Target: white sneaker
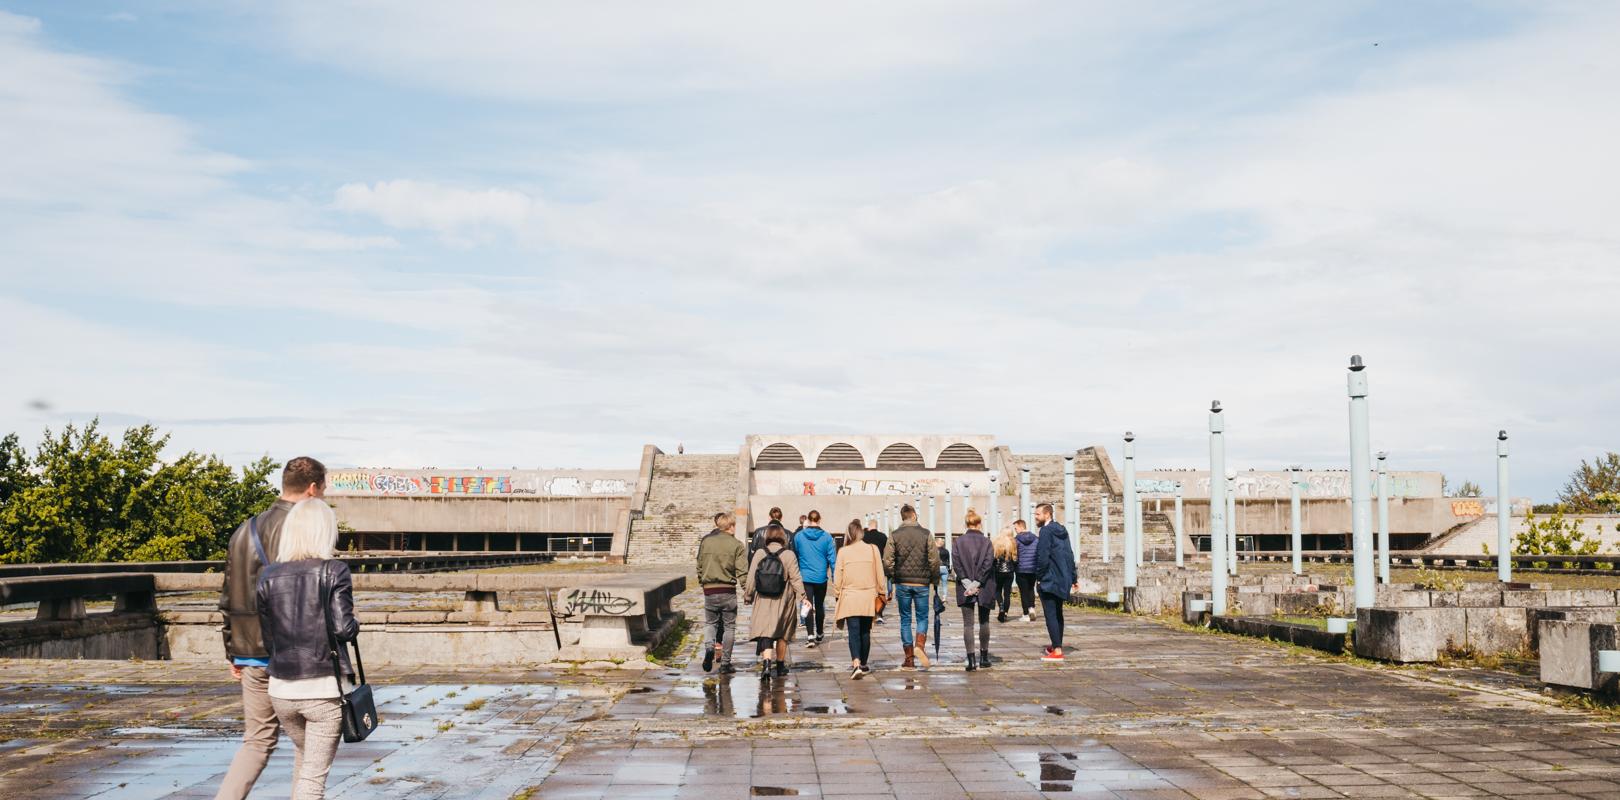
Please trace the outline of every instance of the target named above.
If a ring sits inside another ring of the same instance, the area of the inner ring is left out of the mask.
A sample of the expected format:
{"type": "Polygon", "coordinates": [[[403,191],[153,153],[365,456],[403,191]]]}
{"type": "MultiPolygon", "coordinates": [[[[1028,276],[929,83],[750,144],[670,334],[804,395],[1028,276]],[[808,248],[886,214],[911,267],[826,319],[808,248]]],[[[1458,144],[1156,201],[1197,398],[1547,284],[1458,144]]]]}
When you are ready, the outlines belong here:
{"type": "Polygon", "coordinates": [[[1021,616],[1021,621],[1026,623],[1031,621],[1030,615],[1026,614],[1021,616]]]}

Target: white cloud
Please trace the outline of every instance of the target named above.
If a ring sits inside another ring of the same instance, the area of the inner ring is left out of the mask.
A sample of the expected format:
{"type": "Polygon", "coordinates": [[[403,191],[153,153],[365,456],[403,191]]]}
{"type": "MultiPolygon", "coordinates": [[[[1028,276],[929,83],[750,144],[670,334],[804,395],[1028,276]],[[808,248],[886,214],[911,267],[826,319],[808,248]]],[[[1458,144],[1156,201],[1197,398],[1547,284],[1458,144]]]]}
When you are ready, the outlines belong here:
{"type": "Polygon", "coordinates": [[[497,188],[472,190],[449,187],[431,183],[400,179],[372,184],[352,183],[341,186],[335,194],[334,207],[344,211],[371,215],[391,227],[403,229],[424,228],[448,235],[460,235],[472,229],[488,226],[510,229],[519,229],[535,216],[538,204],[533,198],[521,192],[497,188]]]}

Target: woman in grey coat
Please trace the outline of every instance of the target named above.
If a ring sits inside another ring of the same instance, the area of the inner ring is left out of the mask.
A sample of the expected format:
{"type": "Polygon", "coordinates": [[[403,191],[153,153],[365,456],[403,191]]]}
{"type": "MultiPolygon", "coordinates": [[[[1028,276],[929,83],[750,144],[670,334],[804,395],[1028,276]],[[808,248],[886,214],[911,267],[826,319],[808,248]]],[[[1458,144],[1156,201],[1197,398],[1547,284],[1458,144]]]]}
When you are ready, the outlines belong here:
{"type": "Polygon", "coordinates": [[[983,520],[976,511],[970,508],[964,518],[966,532],[953,544],[952,571],[956,581],[956,603],[962,609],[964,645],[967,653],[966,671],[974,671],[977,667],[990,668],[990,656],[988,648],[990,633],[989,617],[996,600],[996,575],[994,569],[995,558],[993,545],[980,529],[983,520]],[[975,657],[974,642],[975,617],[978,624],[978,653],[975,657]]]}

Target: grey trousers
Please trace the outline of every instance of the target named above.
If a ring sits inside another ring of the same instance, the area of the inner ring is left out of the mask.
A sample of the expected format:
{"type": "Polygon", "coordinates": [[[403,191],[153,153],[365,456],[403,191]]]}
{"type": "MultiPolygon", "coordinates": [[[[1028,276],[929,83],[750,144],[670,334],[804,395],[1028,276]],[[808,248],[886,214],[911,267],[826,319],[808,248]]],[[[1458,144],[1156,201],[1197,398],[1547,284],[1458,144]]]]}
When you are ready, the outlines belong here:
{"type": "Polygon", "coordinates": [[[277,716],[295,745],[292,800],[323,800],[326,780],[341,737],[341,708],[339,699],[287,700],[271,698],[277,716]]]}
{"type": "Polygon", "coordinates": [[[255,667],[242,667],[241,679],[244,727],[243,743],[235,755],[216,795],[216,800],[245,800],[277,745],[282,730],[268,694],[268,673],[266,669],[255,667]]]}
{"type": "Polygon", "coordinates": [[[961,607],[963,619],[963,637],[965,648],[968,653],[974,653],[973,643],[976,617],[978,622],[978,651],[987,653],[990,636],[990,628],[989,619],[992,607],[975,604],[961,607]]]}
{"type": "Polygon", "coordinates": [[[705,621],[705,628],[709,648],[720,646],[719,664],[731,664],[734,643],[738,602],[737,593],[705,595],[704,607],[705,621]]]}

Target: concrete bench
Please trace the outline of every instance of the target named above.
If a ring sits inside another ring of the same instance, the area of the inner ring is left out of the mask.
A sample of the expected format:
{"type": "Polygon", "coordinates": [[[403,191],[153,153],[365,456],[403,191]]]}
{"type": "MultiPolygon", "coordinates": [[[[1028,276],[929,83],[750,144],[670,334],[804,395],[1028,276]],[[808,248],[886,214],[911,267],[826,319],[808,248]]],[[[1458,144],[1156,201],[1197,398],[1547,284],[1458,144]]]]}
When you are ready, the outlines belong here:
{"type": "Polygon", "coordinates": [[[85,601],[87,597],[115,597],[114,613],[133,612],[149,613],[155,611],[155,583],[152,574],[128,573],[24,577],[0,579],[0,605],[38,603],[37,620],[81,620],[86,618],[85,601]]]}

